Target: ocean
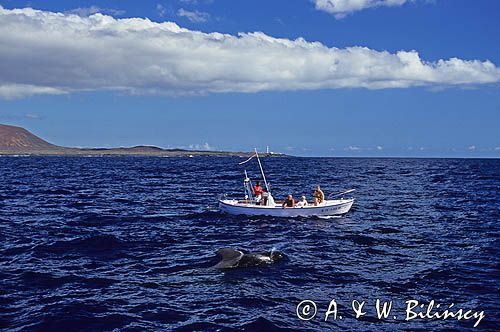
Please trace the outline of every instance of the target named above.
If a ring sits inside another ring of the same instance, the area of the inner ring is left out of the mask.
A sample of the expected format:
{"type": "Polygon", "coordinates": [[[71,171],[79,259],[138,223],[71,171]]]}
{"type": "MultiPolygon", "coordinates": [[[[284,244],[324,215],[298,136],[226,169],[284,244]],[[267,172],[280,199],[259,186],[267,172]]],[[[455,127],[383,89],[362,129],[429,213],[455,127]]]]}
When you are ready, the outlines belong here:
{"type": "MultiPolygon", "coordinates": [[[[369,331],[494,330],[499,328],[500,282],[499,260],[500,160],[460,159],[263,158],[263,164],[275,198],[282,199],[289,193],[311,196],[317,184],[321,184],[325,194],[355,188],[353,209],[345,217],[292,219],[225,215],[218,211],[216,201],[221,194],[242,197],[243,166],[238,166],[239,158],[73,157],[1,157],[0,165],[0,330],[13,331],[310,331],[353,330],[369,331]],[[216,250],[229,247],[251,253],[277,251],[283,254],[284,260],[265,266],[243,267],[223,270],[212,268],[219,261],[216,250]],[[392,305],[387,317],[377,317],[377,304],[392,305]],[[438,318],[446,310],[456,317],[438,318]]],[[[259,177],[258,166],[251,162],[245,165],[253,180],[259,177]]]]}

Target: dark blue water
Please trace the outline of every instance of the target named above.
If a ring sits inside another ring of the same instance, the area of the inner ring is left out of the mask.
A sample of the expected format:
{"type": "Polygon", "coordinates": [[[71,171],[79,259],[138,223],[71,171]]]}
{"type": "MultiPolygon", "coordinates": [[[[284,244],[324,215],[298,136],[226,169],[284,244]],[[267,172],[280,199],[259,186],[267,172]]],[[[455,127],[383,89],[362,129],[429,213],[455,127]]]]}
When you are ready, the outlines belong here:
{"type": "MultiPolygon", "coordinates": [[[[358,330],[495,330],[499,323],[500,284],[499,257],[500,160],[392,159],[265,159],[264,164],[278,199],[289,192],[311,195],[318,182],[327,193],[356,187],[354,207],[345,218],[310,219],[249,218],[224,215],[215,210],[215,200],[220,193],[241,194],[242,170],[237,158],[128,158],[2,157],[0,163],[0,327],[7,330],[86,331],[122,330],[126,331],[161,330],[197,331],[358,330]],[[223,271],[209,268],[217,263],[216,250],[227,246],[250,251],[278,250],[287,257],[282,261],[266,267],[250,267],[223,271]],[[425,303],[434,300],[446,308],[453,302],[455,307],[484,312],[485,316],[476,329],[474,320],[405,319],[406,301],[412,299],[425,303]],[[301,321],[296,314],[296,304],[306,299],[315,301],[318,314],[310,321],[301,321]],[[377,298],[394,303],[389,319],[377,320],[373,304],[377,298]],[[333,298],[337,301],[340,318],[324,321],[326,309],[333,298]],[[364,316],[356,319],[351,308],[351,300],[366,301],[364,316]]],[[[249,168],[256,177],[256,164],[249,168]]]]}

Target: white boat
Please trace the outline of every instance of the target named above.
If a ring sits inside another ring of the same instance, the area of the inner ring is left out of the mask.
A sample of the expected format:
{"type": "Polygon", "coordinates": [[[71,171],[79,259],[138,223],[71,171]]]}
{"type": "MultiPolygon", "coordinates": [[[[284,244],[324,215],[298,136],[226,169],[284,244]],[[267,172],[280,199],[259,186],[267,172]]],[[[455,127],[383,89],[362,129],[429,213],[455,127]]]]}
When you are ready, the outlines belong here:
{"type": "Polygon", "coordinates": [[[245,194],[244,199],[228,199],[224,198],[219,200],[219,209],[223,212],[235,215],[263,216],[286,217],[330,216],[343,215],[349,212],[354,202],[354,198],[346,198],[343,196],[355,190],[353,189],[349,190],[333,195],[339,197],[338,199],[327,199],[318,204],[309,203],[305,206],[299,207],[283,207],[281,202],[275,202],[272,195],[265,176],[257,151],[255,149],[255,154],[247,160],[239,164],[243,164],[249,161],[254,157],[256,157],[259,165],[266,190],[266,199],[259,199],[254,198],[252,184],[245,169],[245,177],[244,184],[245,194]]]}
{"type": "Polygon", "coordinates": [[[237,215],[264,216],[287,217],[327,216],[342,215],[346,214],[353,205],[354,199],[350,198],[351,199],[327,200],[317,206],[311,205],[299,208],[295,207],[291,208],[284,208],[280,205],[268,206],[257,205],[254,203],[248,203],[248,201],[230,200],[219,200],[219,206],[220,210],[227,213],[237,215]]]}

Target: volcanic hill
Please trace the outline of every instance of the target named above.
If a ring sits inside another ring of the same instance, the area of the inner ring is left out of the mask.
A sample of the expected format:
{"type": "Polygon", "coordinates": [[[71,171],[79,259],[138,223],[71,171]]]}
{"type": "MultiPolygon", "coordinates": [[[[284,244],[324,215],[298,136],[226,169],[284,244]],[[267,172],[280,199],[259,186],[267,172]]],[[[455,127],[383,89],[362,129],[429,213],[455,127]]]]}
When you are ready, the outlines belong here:
{"type": "Polygon", "coordinates": [[[61,147],[51,144],[44,140],[34,135],[25,129],[20,127],[0,124],[0,150],[11,151],[30,151],[45,150],[60,149],[61,147]]]}

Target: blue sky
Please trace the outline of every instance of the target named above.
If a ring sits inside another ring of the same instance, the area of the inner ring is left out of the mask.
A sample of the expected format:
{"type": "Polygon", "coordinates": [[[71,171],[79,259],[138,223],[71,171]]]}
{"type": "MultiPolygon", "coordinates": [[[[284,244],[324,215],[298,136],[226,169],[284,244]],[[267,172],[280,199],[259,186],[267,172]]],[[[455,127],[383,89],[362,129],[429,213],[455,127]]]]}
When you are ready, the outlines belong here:
{"type": "Polygon", "coordinates": [[[272,150],[299,155],[330,156],[397,156],[500,157],[500,2],[492,0],[466,1],[459,0],[409,1],[396,6],[379,6],[353,9],[339,14],[338,7],[321,8],[311,0],[279,1],[182,0],[171,1],[17,1],[0,1],[6,15],[0,16],[6,23],[0,33],[0,42],[8,46],[0,51],[0,122],[23,126],[53,143],[69,146],[128,146],[142,144],[175,147],[245,150],[270,146],[272,150]],[[184,30],[187,39],[173,39],[144,20],[107,30],[90,37],[75,38],[74,32],[102,23],[87,17],[96,11],[117,19],[147,18],[153,22],[174,22],[184,30]],[[27,34],[35,23],[10,21],[14,15],[30,15],[9,10],[28,6],[38,10],[37,18],[44,26],[53,25],[45,33],[46,39],[9,39],[6,34],[27,34]],[[72,27],[74,19],[46,18],[52,12],[81,15],[83,21],[72,27]],[[230,34],[221,54],[215,36],[193,32],[230,34]],[[140,72],[145,63],[163,74],[153,78],[140,72]],[[131,24],[138,24],[149,29],[144,38],[137,32],[127,32],[131,24]],[[181,62],[189,55],[175,49],[182,44],[193,50],[194,58],[181,62]],[[238,37],[238,33],[263,32],[263,35],[238,37]],[[339,66],[333,72],[329,62],[339,60],[339,66]],[[124,63],[114,63],[119,57],[124,63]],[[144,44],[157,37],[152,44],[144,44]]]}

